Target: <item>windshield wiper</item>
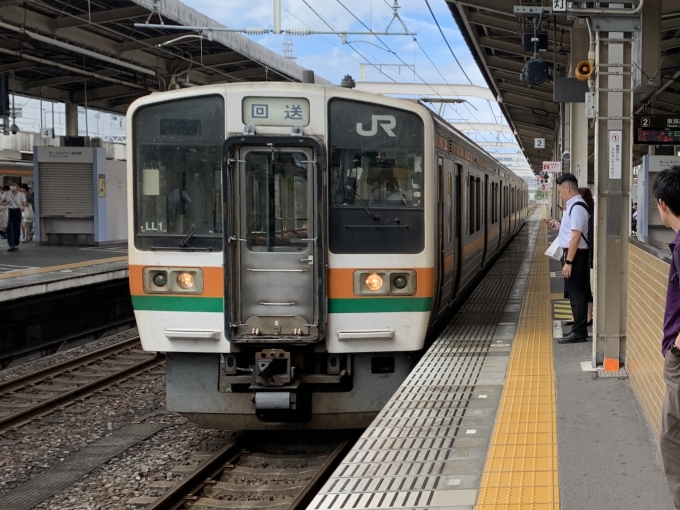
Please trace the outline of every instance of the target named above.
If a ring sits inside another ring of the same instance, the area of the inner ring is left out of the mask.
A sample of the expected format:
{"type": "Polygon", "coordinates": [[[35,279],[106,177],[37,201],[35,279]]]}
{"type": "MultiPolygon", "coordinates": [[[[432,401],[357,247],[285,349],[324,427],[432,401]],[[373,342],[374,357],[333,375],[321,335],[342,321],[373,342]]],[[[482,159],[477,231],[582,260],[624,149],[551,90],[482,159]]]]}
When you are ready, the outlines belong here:
{"type": "Polygon", "coordinates": [[[375,214],[370,208],[366,202],[362,199],[350,185],[346,185],[345,188],[350,191],[353,195],[360,203],[363,208],[372,219],[376,221],[381,218],[375,214]]]}
{"type": "Polygon", "coordinates": [[[216,207],[211,210],[197,224],[180,242],[178,246],[183,248],[188,246],[187,243],[194,235],[200,228],[205,220],[212,214],[216,212],[216,207]]]}

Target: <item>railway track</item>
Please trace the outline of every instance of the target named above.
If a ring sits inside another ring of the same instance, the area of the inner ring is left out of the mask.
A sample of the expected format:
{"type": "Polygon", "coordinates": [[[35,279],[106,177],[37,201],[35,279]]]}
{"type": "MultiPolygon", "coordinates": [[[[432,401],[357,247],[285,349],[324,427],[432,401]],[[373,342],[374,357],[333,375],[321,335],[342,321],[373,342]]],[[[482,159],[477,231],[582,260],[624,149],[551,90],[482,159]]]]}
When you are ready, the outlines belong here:
{"type": "Polygon", "coordinates": [[[223,508],[233,510],[300,510],[307,506],[357,439],[358,433],[336,433],[332,440],[325,434],[318,434],[310,439],[310,433],[298,434],[278,434],[274,432],[247,432],[240,435],[209,458],[154,502],[147,506],[145,510],[171,510],[187,508],[194,510],[214,510],[223,508]]]}
{"type": "Polygon", "coordinates": [[[164,357],[136,349],[139,344],[138,336],[64,362],[0,383],[0,434],[9,429],[15,428],[47,414],[78,399],[154,367],[163,362],[164,357]]]}

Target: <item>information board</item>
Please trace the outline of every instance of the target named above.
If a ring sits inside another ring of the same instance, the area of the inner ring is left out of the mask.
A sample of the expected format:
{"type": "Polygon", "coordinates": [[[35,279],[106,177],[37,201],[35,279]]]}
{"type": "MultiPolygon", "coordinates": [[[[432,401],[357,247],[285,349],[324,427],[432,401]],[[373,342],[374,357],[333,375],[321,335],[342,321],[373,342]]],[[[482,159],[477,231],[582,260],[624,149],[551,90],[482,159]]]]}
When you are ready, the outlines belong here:
{"type": "Polygon", "coordinates": [[[662,145],[680,145],[680,117],[676,116],[652,115],[636,115],[634,119],[635,144],[662,145]]]}

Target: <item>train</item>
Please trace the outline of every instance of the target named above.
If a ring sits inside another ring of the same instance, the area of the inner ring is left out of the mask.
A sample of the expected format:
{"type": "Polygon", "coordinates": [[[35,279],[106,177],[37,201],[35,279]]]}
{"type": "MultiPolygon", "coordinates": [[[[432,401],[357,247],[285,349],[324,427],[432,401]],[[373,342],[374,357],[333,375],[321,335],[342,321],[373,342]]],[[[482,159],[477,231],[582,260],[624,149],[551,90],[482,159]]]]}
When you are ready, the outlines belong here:
{"type": "Polygon", "coordinates": [[[528,185],[419,101],[387,97],[343,87],[300,83],[271,82],[218,84],[157,93],[136,100],[128,110],[129,271],[131,296],[143,349],[166,353],[166,406],[205,428],[241,430],[270,429],[338,429],[367,427],[404,380],[428,342],[528,218],[528,185]]]}

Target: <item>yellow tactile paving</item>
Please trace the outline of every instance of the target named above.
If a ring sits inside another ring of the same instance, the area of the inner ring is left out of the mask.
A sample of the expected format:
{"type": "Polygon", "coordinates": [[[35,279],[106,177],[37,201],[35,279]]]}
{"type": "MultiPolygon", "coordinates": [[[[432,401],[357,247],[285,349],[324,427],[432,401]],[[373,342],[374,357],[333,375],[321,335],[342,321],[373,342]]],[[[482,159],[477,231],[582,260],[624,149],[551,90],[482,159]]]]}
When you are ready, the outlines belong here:
{"type": "Polygon", "coordinates": [[[16,277],[64,270],[90,266],[94,265],[118,262],[127,260],[128,256],[121,256],[104,259],[86,261],[68,264],[63,265],[29,269],[16,271],[0,274],[0,279],[12,278],[16,277]]]}
{"type": "Polygon", "coordinates": [[[564,299],[560,293],[557,299],[553,298],[552,300],[553,306],[553,317],[557,320],[573,320],[573,317],[570,303],[568,299],[564,299]]]}
{"type": "Polygon", "coordinates": [[[553,360],[552,317],[571,318],[571,310],[565,307],[561,294],[550,294],[548,258],[543,255],[547,247],[546,225],[541,221],[522,308],[508,366],[506,378],[475,510],[560,510],[558,477],[555,378],[553,360]]]}

